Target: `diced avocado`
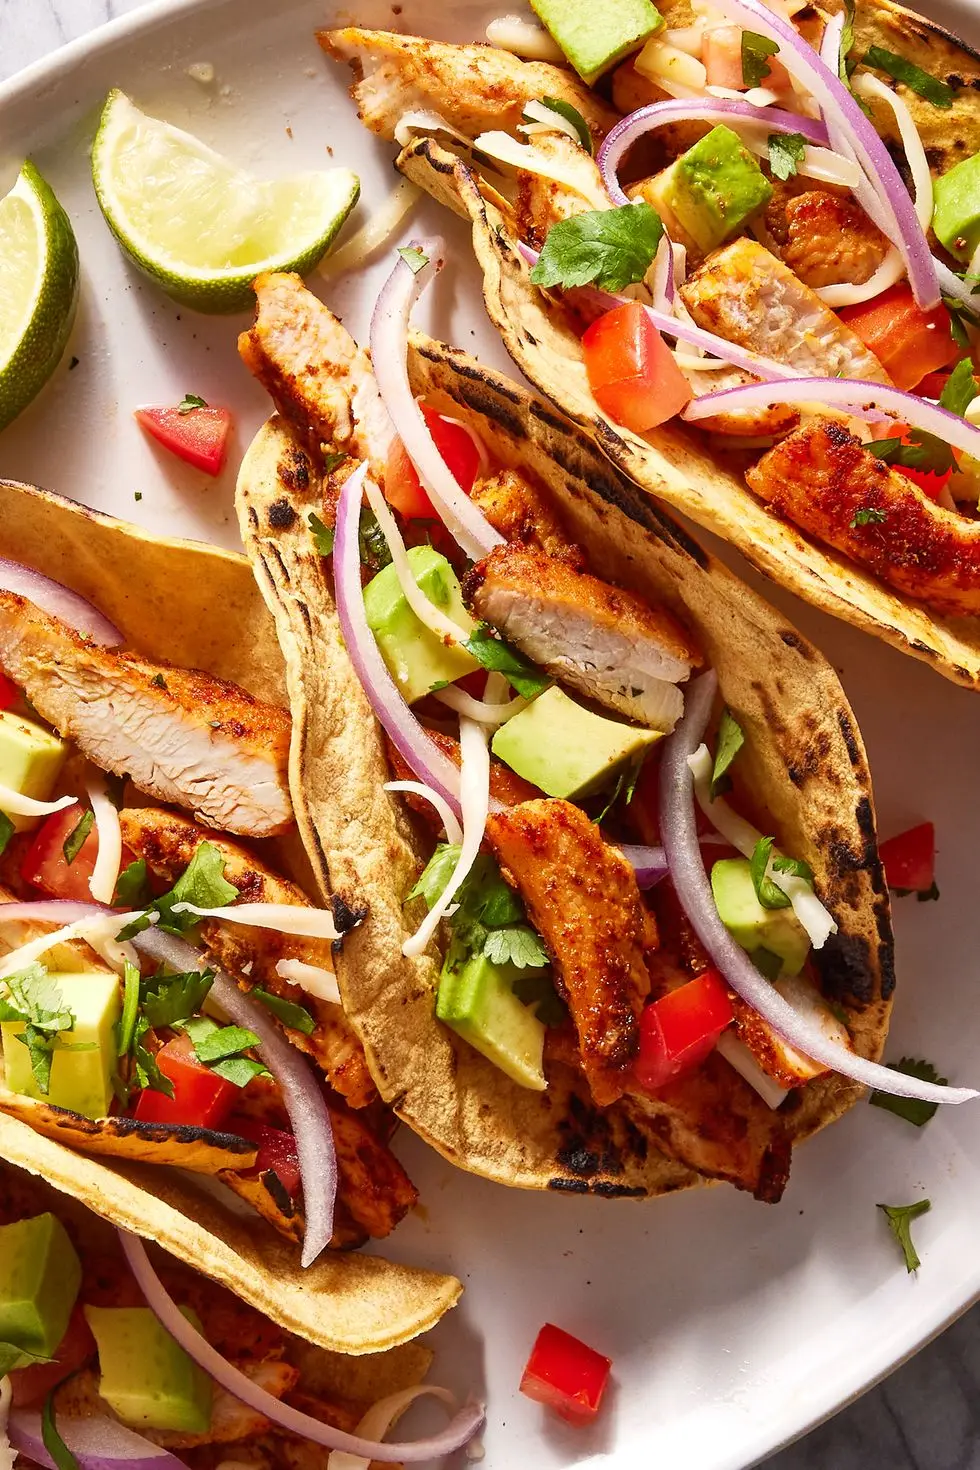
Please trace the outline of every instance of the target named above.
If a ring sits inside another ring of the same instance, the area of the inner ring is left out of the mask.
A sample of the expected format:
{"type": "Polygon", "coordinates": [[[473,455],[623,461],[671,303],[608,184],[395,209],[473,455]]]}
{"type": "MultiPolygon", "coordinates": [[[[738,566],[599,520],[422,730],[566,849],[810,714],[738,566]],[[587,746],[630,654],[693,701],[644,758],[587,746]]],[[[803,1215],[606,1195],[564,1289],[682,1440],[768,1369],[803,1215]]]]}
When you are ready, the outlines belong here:
{"type": "MultiPolygon", "coordinates": [[[[210,1428],[213,1387],[211,1379],[170,1335],[149,1308],[101,1308],[86,1305],[84,1312],[97,1344],[101,1376],[99,1393],[124,1423],[156,1430],[202,1434],[210,1428]]],[[[181,1307],[182,1314],[200,1332],[200,1322],[193,1310],[181,1307]]]]}
{"type": "Polygon", "coordinates": [[[546,1084],[543,1069],[543,1048],[546,1028],[531,1009],[518,999],[512,988],[515,980],[537,972],[519,968],[511,964],[496,964],[484,955],[475,955],[454,971],[445,964],[440,976],[436,1008],[437,1017],[451,1027],[465,1040],[519,1085],[535,1090],[545,1090],[546,1084]]]}
{"type": "Polygon", "coordinates": [[[660,200],[702,252],[706,253],[724,242],[754,213],[769,202],[773,191],[754,156],[731,129],[722,125],[714,128],[677,159],[650,183],[645,194],[655,206],[660,200]]]}
{"type": "Polygon", "coordinates": [[[531,0],[532,7],[576,71],[589,86],[622,58],[636,50],[666,23],[650,0],[604,0],[597,11],[588,0],[531,0]]]}
{"type": "Polygon", "coordinates": [[[79,1259],[62,1223],[53,1214],[46,1213],[0,1227],[0,1339],[39,1356],[51,1357],[64,1336],[79,1291],[82,1273],[79,1259]]]}
{"type": "Polygon", "coordinates": [[[955,258],[968,262],[980,242],[980,152],[963,160],[934,181],[934,207],[932,227],[936,236],[955,258]]]}
{"type": "Polygon", "coordinates": [[[781,977],[796,976],[802,969],[810,949],[810,941],[791,908],[767,909],[760,904],[754,888],[749,861],[743,858],[720,860],[714,864],[711,874],[712,891],[719,915],[736,941],[749,953],[765,950],[782,960],[781,977]]]}
{"type": "Polygon", "coordinates": [[[552,686],[498,729],[492,741],[492,752],[513,770],[552,797],[576,799],[598,791],[618,774],[621,767],[662,738],[662,732],[632,726],[597,714],[576,703],[556,686],[552,686]]]}
{"type": "MultiPolygon", "coordinates": [[[[50,800],[67,753],[67,746],[58,737],[34,722],[5,710],[0,716],[0,784],[34,799],[44,801],[50,800]]],[[[27,830],[35,826],[39,819],[11,814],[10,819],[16,831],[27,830]]]]}
{"type": "Polygon", "coordinates": [[[113,1095],[112,1078],[116,1064],[115,1026],[121,1011],[119,980],[114,974],[91,972],[50,975],[60,990],[64,1005],[75,1017],[74,1029],[59,1034],[59,1045],[53,1050],[48,1093],[44,1095],[33,1072],[29,1049],[19,1038],[26,1026],[21,1020],[0,1022],[6,1087],[11,1091],[45,1101],[93,1119],[107,1116],[113,1095]]]}
{"type": "MultiPolygon", "coordinates": [[[[435,688],[453,682],[478,668],[478,661],[459,646],[449,647],[417,618],[404,596],[394,565],[389,565],[376,575],[364,590],[364,600],[368,623],[374,633],[382,656],[406,701],[411,704],[435,688]]],[[[420,546],[408,550],[408,559],[415,581],[431,602],[462,628],[472,632],[476,625],[465,608],[459,583],[448,560],[430,546],[420,546]]]]}

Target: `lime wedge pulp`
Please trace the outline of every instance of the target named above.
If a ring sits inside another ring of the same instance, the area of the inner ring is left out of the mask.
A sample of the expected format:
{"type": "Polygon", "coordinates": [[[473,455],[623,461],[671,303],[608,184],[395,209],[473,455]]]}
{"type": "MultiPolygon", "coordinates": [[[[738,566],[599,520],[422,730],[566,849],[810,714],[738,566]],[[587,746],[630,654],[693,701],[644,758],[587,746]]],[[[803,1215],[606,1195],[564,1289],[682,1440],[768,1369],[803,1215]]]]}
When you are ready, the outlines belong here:
{"type": "Polygon", "coordinates": [[[73,323],[78,293],[79,267],[77,246],[70,221],[48,185],[30,162],[26,162],[10,192],[0,200],[0,430],[12,421],[39,392],[60,361],[73,323]]]}
{"type": "Polygon", "coordinates": [[[359,197],[359,178],[349,170],[338,168],[272,181],[256,180],[190,134],[141,112],[123,92],[113,89],[105,103],[92,154],[93,180],[100,208],[128,259],[178,302],[207,313],[248,309],[252,280],[263,270],[290,270],[305,274],[319,262],[359,197]]]}

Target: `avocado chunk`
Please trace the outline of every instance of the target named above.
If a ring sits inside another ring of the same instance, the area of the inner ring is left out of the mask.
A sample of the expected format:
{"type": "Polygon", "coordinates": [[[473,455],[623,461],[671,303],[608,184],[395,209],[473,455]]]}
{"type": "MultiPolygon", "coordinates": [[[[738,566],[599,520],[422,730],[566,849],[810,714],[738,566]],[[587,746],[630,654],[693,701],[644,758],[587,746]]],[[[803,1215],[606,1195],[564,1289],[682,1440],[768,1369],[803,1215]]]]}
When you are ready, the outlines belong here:
{"type": "MultiPolygon", "coordinates": [[[[363,591],[367,619],[386,665],[409,705],[437,688],[453,682],[481,666],[463,647],[448,646],[418,619],[405,598],[394,565],[389,565],[376,575],[363,591]]],[[[416,583],[429,599],[453,622],[472,633],[476,625],[465,608],[459,583],[448,560],[429,545],[408,550],[408,561],[416,583]]]]}
{"type": "Polygon", "coordinates": [[[576,800],[599,790],[618,774],[622,767],[662,738],[662,732],[636,727],[597,714],[576,703],[556,686],[552,686],[498,729],[491,743],[493,754],[549,796],[576,800]]]}
{"type": "Polygon", "coordinates": [[[538,970],[521,969],[509,963],[497,964],[481,954],[473,956],[455,970],[444,964],[439,982],[436,1007],[436,1016],[519,1085],[541,1092],[547,1086],[543,1070],[543,1048],[546,1028],[531,1008],[523,1004],[513,992],[514,982],[530,974],[541,974],[538,970]]]}
{"type": "MultiPolygon", "coordinates": [[[[34,722],[5,710],[0,716],[0,784],[36,800],[45,801],[50,799],[67,754],[67,746],[55,735],[34,722]]],[[[11,815],[10,819],[16,831],[28,830],[37,825],[39,818],[11,815]]]]}
{"type": "Polygon", "coordinates": [[[621,59],[635,50],[666,24],[651,0],[605,0],[599,9],[595,10],[589,0],[531,0],[532,7],[576,71],[589,85],[621,59]]]}
{"type": "MultiPolygon", "coordinates": [[[[98,1392],[125,1424],[159,1430],[201,1434],[210,1429],[213,1386],[210,1378],[169,1334],[149,1308],[101,1308],[86,1305],[84,1312],[97,1344],[101,1377],[98,1392]]],[[[193,1310],[181,1307],[182,1315],[200,1332],[201,1324],[193,1310]]]]}
{"type": "Polygon", "coordinates": [[[114,1029],[121,1012],[119,982],[116,975],[95,971],[87,973],[52,973],[49,977],[59,989],[64,1007],[74,1016],[74,1028],[57,1035],[64,1046],[56,1045],[52,1055],[48,1091],[44,1094],[32,1068],[30,1050],[21,1039],[27,1023],[17,1020],[0,1022],[6,1088],[13,1092],[45,1101],[95,1120],[107,1116],[113,1095],[112,1080],[117,1065],[114,1029]]]}
{"type": "Polygon", "coordinates": [[[980,242],[980,153],[975,153],[954,166],[934,181],[934,208],[932,227],[937,237],[953,256],[962,261],[969,261],[980,242]]]}
{"type": "Polygon", "coordinates": [[[645,186],[644,194],[668,219],[672,216],[702,253],[707,253],[725,241],[754,213],[769,202],[773,192],[757,161],[731,129],[719,124],[645,186]]]}
{"type": "Polygon", "coordinates": [[[0,1227],[0,1340],[46,1358],[52,1357],[65,1334],[81,1283],[81,1268],[78,1256],[60,1220],[49,1212],[0,1227]]]}
{"type": "Polygon", "coordinates": [[[759,902],[752,879],[749,860],[742,858],[720,860],[714,864],[711,874],[712,891],[719,915],[734,939],[749,953],[765,950],[782,960],[779,978],[798,975],[806,960],[810,947],[810,941],[791,907],[767,910],[759,902]]]}

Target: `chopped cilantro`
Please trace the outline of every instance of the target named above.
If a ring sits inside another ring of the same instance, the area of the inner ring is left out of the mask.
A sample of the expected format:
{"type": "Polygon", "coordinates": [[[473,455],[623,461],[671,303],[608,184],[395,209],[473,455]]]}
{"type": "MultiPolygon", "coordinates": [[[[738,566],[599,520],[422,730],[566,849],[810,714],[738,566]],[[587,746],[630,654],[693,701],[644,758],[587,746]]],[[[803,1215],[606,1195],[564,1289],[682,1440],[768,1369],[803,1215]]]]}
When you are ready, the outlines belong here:
{"type": "Polygon", "coordinates": [[[136,859],[119,873],[113,898],[113,906],[132,910],[144,907],[149,903],[151,897],[148,885],[147,866],[144,858],[136,859]]]}
{"type": "Polygon", "coordinates": [[[372,571],[379,571],[391,563],[391,553],[385,536],[372,510],[366,506],[361,509],[359,523],[359,560],[372,571]]]}
{"type": "Polygon", "coordinates": [[[950,446],[939,438],[923,430],[912,428],[908,433],[909,443],[897,438],[885,439],[871,443],[866,446],[875,455],[886,463],[902,467],[912,468],[924,473],[943,474],[949,471],[958,472],[958,466],[950,446]]]}
{"type": "MultiPolygon", "coordinates": [[[[545,96],[537,100],[544,106],[558,114],[574,127],[581,145],[591,156],[594,151],[594,145],[590,129],[583,115],[569,102],[549,96],[545,96]]],[[[526,121],[538,121],[529,116],[525,110],[524,116],[526,121]]]]}
{"type": "Polygon", "coordinates": [[[508,642],[497,636],[493,629],[486,624],[479,624],[463,645],[482,666],[489,671],[501,673],[522,698],[532,699],[549,687],[553,681],[539,670],[508,642]]]}
{"type": "Polygon", "coordinates": [[[75,860],[94,824],[94,812],[90,809],[84,812],[75,826],[66,838],[63,844],[63,853],[66,863],[70,866],[75,860]]]}
{"type": "Polygon", "coordinates": [[[214,971],[206,969],[173,975],[158,973],[143,982],[141,988],[141,1008],[143,1017],[151,1028],[176,1025],[199,1013],[214,981],[214,971]]]}
{"type": "Polygon", "coordinates": [[[314,512],[310,512],[308,516],[308,524],[312,534],[316,550],[321,556],[328,557],[332,555],[335,535],[334,528],[326,526],[314,512]]]}
{"type": "Polygon", "coordinates": [[[270,1075],[267,1068],[258,1060],[247,1056],[235,1056],[219,1060],[210,1066],[210,1070],[238,1088],[243,1088],[257,1076],[270,1075]]]}
{"type": "Polygon", "coordinates": [[[744,29],[741,36],[741,65],[744,85],[748,88],[759,87],[772,72],[768,64],[769,59],[778,53],[779,45],[767,37],[744,29]]]}
{"type": "Polygon", "coordinates": [[[946,382],[939,400],[939,406],[962,417],[966,410],[980,391],[980,385],[973,373],[973,360],[968,356],[963,358],[957,363],[946,382]]]}
{"type": "Polygon", "coordinates": [[[36,1354],[11,1343],[5,1342],[0,1342],[0,1379],[6,1376],[9,1372],[30,1366],[47,1364],[54,1361],[50,1358],[36,1354]]]}
{"type": "Polygon", "coordinates": [[[848,59],[854,44],[854,28],[855,6],[854,0],[845,0],[844,15],[844,24],[842,29],[839,52],[838,69],[839,78],[844,85],[850,87],[850,76],[853,66],[848,66],[848,59]]]}
{"type": "Polygon", "coordinates": [[[527,924],[518,924],[489,930],[484,944],[483,953],[493,963],[503,965],[509,963],[520,969],[543,968],[549,964],[549,957],[538,934],[527,924]]]}
{"type": "Polygon", "coordinates": [[[554,1027],[562,1025],[568,1018],[567,1009],[555,990],[549,970],[531,970],[513,980],[512,991],[522,1003],[533,1008],[536,1016],[545,1026],[554,1027]]]}
{"type": "Polygon", "coordinates": [[[409,267],[416,276],[428,263],[429,257],[415,246],[398,248],[398,253],[401,258],[409,267]]]}
{"type": "Polygon", "coordinates": [[[14,825],[10,818],[4,813],[0,811],[0,856],[4,853],[11,838],[15,830],[14,825]]]}
{"type": "Polygon", "coordinates": [[[729,788],[731,784],[729,769],[744,745],[744,733],[727,706],[723,709],[719,725],[718,736],[710,786],[710,794],[712,801],[729,788]]]}
{"type": "Polygon", "coordinates": [[[866,53],[863,59],[864,65],[886,73],[894,80],[903,84],[937,108],[948,109],[952,107],[955,94],[953,87],[932,75],[900,55],[874,44],[866,53]]]}
{"type": "Polygon", "coordinates": [[[232,1057],[260,1045],[260,1039],[254,1032],[236,1025],[220,1026],[205,1015],[191,1018],[182,1024],[182,1028],[190,1037],[198,1060],[205,1065],[232,1057]]]}
{"type": "Polygon", "coordinates": [[[931,1209],[931,1200],[925,1199],[908,1205],[892,1206],[878,1203],[876,1207],[883,1212],[894,1235],[902,1250],[908,1273],[916,1272],[921,1262],[911,1238],[911,1222],[931,1209]]]}
{"type": "Polygon", "coordinates": [[[800,878],[813,886],[813,876],[812,869],[805,861],[778,853],[772,860],[772,867],[775,871],[800,878]]]}
{"type": "Polygon", "coordinates": [[[117,937],[121,940],[131,939],[147,927],[152,913],[158,913],[160,929],[181,935],[199,922],[198,916],[188,912],[174,913],[175,906],[186,903],[205,909],[225,907],[238,899],[238,890],[224,878],[224,860],[218,848],[203,840],[196,849],[188,866],[169,892],[154,900],[147,912],[122,929],[117,937]]]}
{"type": "Polygon", "coordinates": [[[323,468],[324,474],[329,475],[346,462],[349,456],[346,452],[340,452],[334,451],[325,453],[323,457],[323,468]]]}
{"type": "Polygon", "coordinates": [[[774,178],[785,181],[796,175],[805,155],[806,141],[801,133],[770,133],[767,139],[770,169],[774,178]]]}
{"type": "MultiPolygon", "coordinates": [[[[900,1097],[876,1090],[872,1092],[869,1100],[871,1104],[892,1112],[917,1127],[923,1127],[935,1114],[940,1104],[919,1099],[900,1097]]],[[[925,1081],[944,1086],[948,1084],[948,1079],[939,1075],[937,1069],[928,1061],[904,1057],[899,1062],[887,1064],[890,1070],[925,1081]]]]}
{"type": "Polygon", "coordinates": [[[54,1404],[54,1388],[44,1401],[41,1418],[42,1440],[45,1449],[58,1470],[79,1470],[78,1462],[63,1440],[56,1427],[54,1404]]]}
{"type": "Polygon", "coordinates": [[[40,964],[36,963],[0,981],[0,1021],[20,1021],[25,1023],[23,1032],[14,1033],[16,1040],[28,1048],[33,1075],[40,1093],[46,1096],[49,1090],[52,1056],[61,1034],[74,1029],[75,1017],[66,1006],[60,988],[40,964]]]}
{"type": "Polygon", "coordinates": [[[406,897],[406,902],[417,897],[424,897],[428,909],[432,908],[448,884],[460,856],[461,848],[456,844],[439,844],[416,883],[406,897]]]}
{"type": "Polygon", "coordinates": [[[621,800],[624,807],[629,806],[632,801],[647,752],[643,751],[632,758],[621,770],[603,807],[597,816],[591,819],[596,826],[604,821],[613,807],[621,800]]]}
{"type": "Polygon", "coordinates": [[[768,875],[774,841],[773,837],[763,837],[757,842],[750,861],[750,870],[753,884],[758,899],[763,908],[771,910],[789,907],[790,900],[777,886],[768,875]]]}
{"type": "Polygon", "coordinates": [[[117,1056],[122,1057],[128,1056],[133,1043],[139,1010],[141,978],[139,969],[127,960],[124,965],[124,976],[123,980],[124,992],[121,1016],[117,1028],[117,1056]]]}
{"type": "Polygon", "coordinates": [[[167,690],[168,686],[162,673],[158,672],[153,677],[150,682],[152,687],[158,688],[163,690],[167,690]]]}
{"type": "Polygon", "coordinates": [[[207,401],[195,394],[186,393],[177,408],[178,413],[182,415],[186,415],[197,409],[208,407],[207,401]]]}
{"type": "Polygon", "coordinates": [[[140,1014],[137,1019],[132,1048],[132,1054],[135,1066],[135,1079],[137,1088],[159,1091],[173,1100],[174,1094],[174,1083],[160,1070],[155,1055],[145,1044],[145,1037],[151,1028],[145,1016],[140,1014]]]}
{"type": "Polygon", "coordinates": [[[250,993],[286,1026],[311,1036],[315,1028],[315,1023],[311,1014],[302,1007],[294,1003],[256,986],[250,993]]]}
{"type": "Polygon", "coordinates": [[[593,283],[606,291],[619,291],[644,279],[656,255],[663,231],[661,218],[649,204],[642,202],[605,210],[587,211],[557,223],[549,230],[540,258],[531,273],[531,283],[544,287],[577,287],[593,283]]]}
{"type": "Polygon", "coordinates": [[[873,507],[859,507],[855,512],[849,524],[851,529],[866,526],[870,524],[880,524],[886,520],[887,514],[885,510],[873,507]]]}

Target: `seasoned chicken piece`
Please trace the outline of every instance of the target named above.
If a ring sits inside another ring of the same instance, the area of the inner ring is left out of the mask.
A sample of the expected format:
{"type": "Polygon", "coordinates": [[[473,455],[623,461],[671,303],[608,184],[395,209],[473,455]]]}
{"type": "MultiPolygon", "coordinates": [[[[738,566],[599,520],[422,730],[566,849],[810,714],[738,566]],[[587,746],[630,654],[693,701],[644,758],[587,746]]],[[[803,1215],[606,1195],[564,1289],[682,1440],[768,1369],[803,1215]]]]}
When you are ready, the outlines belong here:
{"type": "MultiPolygon", "coordinates": [[[[783,436],[799,425],[799,411],[790,404],[774,404],[760,408],[733,413],[718,413],[698,420],[698,429],[708,433],[754,438],[783,436]]],[[[756,381],[752,375],[739,369],[722,369],[717,371],[683,370],[695,399],[756,381]]]]}
{"type": "Polygon", "coordinates": [[[541,935],[553,961],[558,989],[566,997],[577,1034],[583,1068],[595,1102],[601,1106],[617,1101],[628,1087],[631,1065],[639,1046],[638,1018],[649,986],[645,955],[656,946],[655,925],[639,894],[633,869],[620,851],[607,843],[585,813],[567,801],[543,799],[490,815],[485,834],[506,880],[521,894],[533,925],[541,935]]]}
{"type": "Polygon", "coordinates": [[[806,533],[838,550],[895,589],[941,612],[967,616],[980,614],[980,524],[934,503],[911,480],[873,455],[842,427],[828,420],[804,427],[765,454],[746,476],[750,488],[778,513],[806,533]]]}
{"type": "Polygon", "coordinates": [[[288,420],[317,460],[325,443],[360,460],[368,459],[378,484],[383,484],[385,463],[394,430],[378,392],[368,352],[358,346],[340,321],[293,273],[263,273],[253,283],[257,301],[255,323],[237,339],[239,352],[247,367],[268,391],[281,415],[288,420]]]}
{"type": "MultiPolygon", "coordinates": [[[[544,795],[539,789],[513,771],[491,754],[489,787],[491,796],[506,806],[512,806],[544,795]]],[[[395,780],[417,780],[416,776],[389,739],[385,736],[386,752],[395,780]]],[[[428,822],[434,822],[442,831],[442,825],[433,805],[422,797],[410,793],[398,793],[414,811],[428,822]]],[[[435,743],[458,767],[461,763],[459,741],[452,736],[436,730],[428,730],[429,734],[435,743]]]]}
{"type": "Polygon", "coordinates": [[[508,52],[486,45],[454,45],[413,36],[353,27],[318,32],[319,45],[337,61],[349,63],[356,79],[351,91],[360,119],[370,130],[390,140],[406,111],[433,110],[454,128],[472,139],[486,130],[501,129],[516,135],[526,102],[549,96],[568,102],[582,114],[598,143],[618,120],[618,115],[566,68],[520,59],[508,52]]]}
{"type": "Polygon", "coordinates": [[[767,223],[780,245],[782,259],[801,281],[813,289],[839,283],[864,284],[882,264],[889,247],[888,240],[852,199],[824,191],[812,190],[772,203],[767,213],[767,223]]]}
{"type": "Polygon", "coordinates": [[[204,672],[150,662],[135,654],[97,646],[15,593],[1,592],[0,597],[0,667],[22,690],[41,716],[102,770],[129,778],[136,787],[163,802],[185,807],[207,825],[260,838],[283,832],[293,823],[287,776],[290,730],[288,711],[259,701],[242,689],[204,672]]]}
{"type": "MultiPolygon", "coordinates": [[[[355,1108],[364,1106],[377,1096],[361,1046],[340,1005],[318,997],[280,977],[275,967],[280,960],[296,960],[331,972],[334,967],[330,941],[285,935],[279,931],[204,919],[200,928],[202,943],[212,961],[231,972],[245,990],[257,986],[304,1008],[313,1018],[316,1027],[310,1037],[295,1028],[283,1027],[293,1045],[314,1057],[336,1091],[355,1108]]],[[[237,889],[242,902],[311,906],[301,890],[266,867],[251,853],[227,839],[214,836],[183,816],[153,808],[139,808],[119,812],[124,844],[138,857],[145,860],[150,872],[170,887],[185,870],[202,841],[207,841],[222,854],[225,879],[237,889]]]]}
{"type": "MultiPolygon", "coordinates": [[[[238,1441],[260,1435],[270,1427],[270,1421],[256,1410],[244,1404],[216,1384],[214,1388],[210,1427],[203,1433],[149,1430],[146,1436],[154,1443],[171,1450],[182,1450],[204,1445],[233,1445],[238,1441]]],[[[231,1359],[250,1381],[277,1399],[284,1399],[297,1384],[300,1377],[299,1371],[287,1362],[275,1360],[236,1362],[237,1352],[231,1359]]]]}
{"type": "Polygon", "coordinates": [[[490,477],[476,480],[469,495],[491,524],[508,542],[545,553],[581,571],[586,570],[586,559],[581,549],[571,540],[562,523],[559,514],[542,490],[515,470],[505,469],[490,477]]]}
{"type": "Polygon", "coordinates": [[[561,132],[533,135],[529,141],[536,154],[557,167],[563,175],[562,181],[523,169],[517,170],[517,194],[514,207],[516,224],[520,238],[533,247],[541,250],[552,225],[587,211],[609,208],[609,200],[597,164],[592,156],[561,132]]]}
{"type": "Polygon", "coordinates": [[[671,730],[683,711],[683,698],[677,686],[702,659],[687,634],[669,613],[549,556],[512,545],[496,549],[468,573],[463,590],[478,616],[489,622],[536,663],[560,680],[609,708],[658,730],[671,730]]]}
{"type": "MultiPolygon", "coordinates": [[[[736,996],[731,998],[735,1015],[734,1032],[749,1050],[763,1072],[784,1088],[800,1087],[830,1070],[786,1043],[760,1015],[736,996]]],[[[815,985],[802,975],[774,981],[775,987],[791,1005],[815,1023],[829,1040],[850,1050],[854,1050],[848,1028],[832,1011],[815,985]]]]}
{"type": "Polygon", "coordinates": [[[803,375],[858,378],[885,383],[891,382],[881,365],[861,340],[784,263],[754,240],[742,237],[712,253],[680,289],[680,295],[697,324],[728,341],[793,367],[803,375]]]}

